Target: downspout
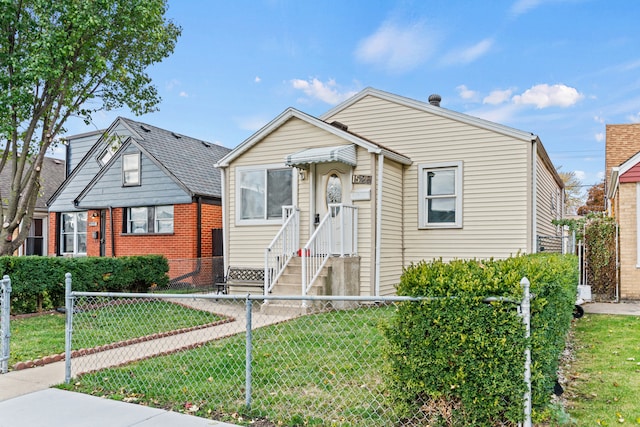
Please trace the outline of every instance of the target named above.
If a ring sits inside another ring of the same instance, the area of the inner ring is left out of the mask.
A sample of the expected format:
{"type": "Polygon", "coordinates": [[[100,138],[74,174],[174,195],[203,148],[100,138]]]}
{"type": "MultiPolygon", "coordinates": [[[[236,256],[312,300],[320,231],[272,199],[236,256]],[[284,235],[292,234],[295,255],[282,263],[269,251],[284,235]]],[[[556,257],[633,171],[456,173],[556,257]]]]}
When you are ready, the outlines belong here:
{"type": "Polygon", "coordinates": [[[378,154],[378,179],[376,191],[377,192],[376,197],[377,200],[376,205],[376,236],[375,259],[375,296],[380,296],[380,274],[381,252],[382,212],[382,199],[383,177],[384,154],[378,154]]]}
{"type": "Polygon", "coordinates": [[[532,230],[532,234],[531,238],[532,246],[532,253],[537,253],[537,141],[535,138],[532,142],[532,230]]]}
{"type": "Polygon", "coordinates": [[[220,168],[221,190],[221,200],[222,216],[223,238],[223,250],[224,272],[226,272],[228,267],[229,252],[228,231],[229,230],[228,225],[227,202],[226,193],[227,189],[226,182],[226,176],[227,168],[220,168]]]}
{"type": "Polygon", "coordinates": [[[115,236],[114,225],[113,214],[113,210],[112,206],[108,206],[110,219],[111,239],[111,247],[112,257],[116,257],[115,246],[115,236]]]}
{"type": "Polygon", "coordinates": [[[200,260],[202,256],[202,200],[201,196],[197,196],[197,233],[198,233],[196,241],[197,246],[196,249],[196,253],[198,260],[198,271],[200,267],[200,260]]]}

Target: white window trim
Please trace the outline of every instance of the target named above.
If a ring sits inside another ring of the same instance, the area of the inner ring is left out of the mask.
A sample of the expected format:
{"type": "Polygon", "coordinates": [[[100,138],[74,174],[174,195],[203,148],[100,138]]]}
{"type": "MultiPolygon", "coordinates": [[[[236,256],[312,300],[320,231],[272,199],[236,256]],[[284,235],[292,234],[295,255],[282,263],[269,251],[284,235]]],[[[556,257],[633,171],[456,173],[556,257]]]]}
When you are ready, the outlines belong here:
{"type": "MultiPolygon", "coordinates": [[[[293,169],[283,163],[279,164],[266,164],[236,167],[235,172],[235,225],[275,225],[283,223],[281,216],[277,218],[269,219],[241,219],[241,195],[239,182],[240,172],[261,170],[264,171],[278,169],[293,169]]],[[[296,206],[297,192],[297,187],[298,181],[297,174],[292,170],[292,204],[296,206]]],[[[266,208],[266,199],[265,201],[265,210],[266,208]]]]}
{"type": "Polygon", "coordinates": [[[454,162],[448,162],[426,163],[418,165],[418,190],[419,194],[418,207],[418,229],[442,229],[463,228],[463,161],[456,161],[454,162]],[[425,170],[431,170],[434,169],[455,169],[455,177],[456,219],[455,223],[427,223],[427,213],[425,204],[426,196],[426,183],[423,178],[425,170]]]}
{"type": "Polygon", "coordinates": [[[141,152],[135,153],[124,153],[121,157],[122,183],[122,187],[133,187],[141,185],[141,152]],[[134,157],[132,156],[137,156],[137,166],[138,178],[137,182],[133,182],[129,183],[125,182],[125,170],[124,166],[125,162],[125,158],[130,157],[134,157]]]}
{"type": "Polygon", "coordinates": [[[86,256],[87,252],[78,252],[78,234],[85,234],[85,238],[86,246],[88,246],[88,229],[82,233],[79,232],[77,223],[78,219],[78,214],[83,212],[87,213],[87,227],[88,225],[88,211],[72,211],[68,212],[60,212],[60,224],[58,228],[60,250],[59,251],[61,255],[82,256],[86,256]],[[74,241],[74,248],[73,252],[66,252],[62,251],[63,242],[64,236],[62,228],[63,222],[62,217],[66,214],[73,214],[74,220],[74,229],[73,233],[74,241]]]}

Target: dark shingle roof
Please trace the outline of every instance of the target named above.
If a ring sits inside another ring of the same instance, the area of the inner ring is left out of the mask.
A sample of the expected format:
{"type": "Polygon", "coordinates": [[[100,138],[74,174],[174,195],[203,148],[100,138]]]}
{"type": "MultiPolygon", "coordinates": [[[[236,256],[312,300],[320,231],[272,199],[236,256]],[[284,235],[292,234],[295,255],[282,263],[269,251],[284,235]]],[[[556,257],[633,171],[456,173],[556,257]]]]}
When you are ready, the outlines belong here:
{"type": "Polygon", "coordinates": [[[121,120],[142,138],[132,137],[138,144],[161,164],[184,186],[195,195],[209,196],[221,198],[221,187],[220,170],[214,167],[218,160],[231,151],[230,149],[204,141],[179,134],[147,124],[120,117],[121,120]]]}
{"type": "MultiPolygon", "coordinates": [[[[36,209],[47,209],[46,201],[52,196],[65,179],[65,162],[60,159],[49,157],[45,157],[43,163],[40,176],[41,188],[40,193],[36,201],[36,209]]],[[[11,165],[6,165],[4,169],[0,172],[0,191],[3,198],[8,197],[10,188],[11,174],[11,165]]]]}

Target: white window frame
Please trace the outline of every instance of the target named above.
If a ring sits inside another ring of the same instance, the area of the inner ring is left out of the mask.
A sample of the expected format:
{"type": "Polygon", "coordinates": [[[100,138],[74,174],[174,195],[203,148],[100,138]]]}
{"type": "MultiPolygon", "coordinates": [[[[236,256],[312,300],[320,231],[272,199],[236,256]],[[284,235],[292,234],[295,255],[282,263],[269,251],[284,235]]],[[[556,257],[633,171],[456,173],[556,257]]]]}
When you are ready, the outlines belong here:
{"type": "Polygon", "coordinates": [[[418,190],[419,194],[418,207],[418,229],[440,229],[463,228],[463,161],[455,161],[453,162],[443,162],[418,164],[418,190]],[[427,179],[425,178],[427,173],[436,170],[453,170],[455,179],[454,189],[455,193],[451,195],[431,197],[427,195],[427,179]],[[440,197],[455,198],[455,221],[446,223],[433,222],[433,223],[428,222],[428,200],[440,197]]]}
{"type": "Polygon", "coordinates": [[[121,158],[122,178],[122,187],[137,186],[141,186],[141,153],[137,152],[138,153],[127,153],[123,154],[121,158]],[[125,169],[126,159],[132,158],[135,157],[135,168],[131,168],[125,169]],[[133,172],[137,172],[137,180],[133,181],[127,181],[127,172],[133,172]]]}
{"type": "Polygon", "coordinates": [[[271,218],[267,218],[268,195],[267,186],[267,175],[268,171],[277,170],[290,170],[291,176],[291,204],[295,205],[297,190],[297,177],[292,168],[282,164],[269,164],[265,165],[245,166],[235,168],[235,194],[236,198],[235,219],[236,225],[259,225],[282,224],[282,215],[271,218]],[[255,219],[242,219],[242,199],[240,181],[240,177],[243,172],[250,172],[252,171],[262,172],[264,175],[264,205],[263,218],[255,219]]]}
{"type": "Polygon", "coordinates": [[[129,235],[138,235],[161,234],[165,235],[174,233],[175,219],[175,214],[174,205],[158,205],[156,206],[142,206],[128,207],[124,208],[125,224],[125,228],[122,234],[129,235]],[[146,232],[132,232],[131,209],[145,209],[146,225],[146,232]],[[168,223],[169,219],[158,219],[157,213],[159,208],[166,208],[170,207],[172,212],[171,227],[171,231],[158,232],[160,222],[168,223]],[[150,220],[150,208],[154,219],[150,220]]]}
{"type": "Polygon", "coordinates": [[[88,242],[87,240],[88,236],[87,230],[88,220],[88,211],[79,211],[75,212],[60,212],[60,222],[58,231],[60,238],[59,242],[60,246],[59,250],[62,255],[82,256],[86,256],[86,249],[88,242]],[[63,231],[64,223],[64,215],[71,215],[73,219],[73,230],[65,232],[63,231]],[[65,235],[73,235],[73,251],[63,251],[65,241],[64,239],[65,235]],[[85,227],[84,231],[78,231],[78,216],[83,213],[85,217],[85,227]],[[79,237],[84,235],[85,239],[85,251],[83,252],[78,251],[79,243],[79,237]]]}
{"type": "Polygon", "coordinates": [[[104,166],[114,155],[118,150],[122,144],[121,138],[117,135],[112,135],[106,138],[106,146],[104,150],[100,153],[97,159],[100,166],[104,166]]]}

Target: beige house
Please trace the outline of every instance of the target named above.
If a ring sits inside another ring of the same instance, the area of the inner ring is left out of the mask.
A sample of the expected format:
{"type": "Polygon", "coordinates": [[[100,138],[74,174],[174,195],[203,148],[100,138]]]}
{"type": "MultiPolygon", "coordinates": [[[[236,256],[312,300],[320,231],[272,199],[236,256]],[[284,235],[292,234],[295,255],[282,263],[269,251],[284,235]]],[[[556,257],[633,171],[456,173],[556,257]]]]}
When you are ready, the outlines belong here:
{"type": "Polygon", "coordinates": [[[393,294],[404,267],[421,260],[467,258],[503,258],[520,253],[535,253],[538,236],[556,235],[558,231],[551,221],[563,216],[563,184],[540,141],[536,135],[442,108],[437,94],[424,102],[368,88],[317,118],[289,108],[219,161],[222,170],[225,265],[264,268],[265,292],[350,294],[372,296],[393,294]]]}
{"type": "Polygon", "coordinates": [[[606,184],[607,208],[609,215],[615,217],[620,228],[619,239],[619,296],[623,299],[640,299],[640,241],[638,233],[640,229],[640,124],[606,125],[606,184]]]}

